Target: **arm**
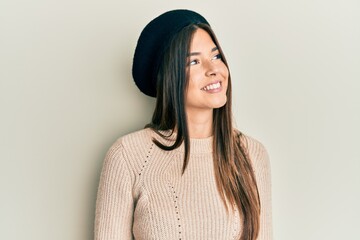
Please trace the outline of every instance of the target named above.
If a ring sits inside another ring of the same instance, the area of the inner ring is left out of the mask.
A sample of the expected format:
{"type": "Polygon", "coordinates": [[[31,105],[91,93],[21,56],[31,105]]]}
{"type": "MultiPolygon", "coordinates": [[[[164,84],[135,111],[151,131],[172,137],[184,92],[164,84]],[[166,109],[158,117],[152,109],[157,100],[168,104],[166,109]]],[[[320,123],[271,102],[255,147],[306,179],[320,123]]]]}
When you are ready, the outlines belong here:
{"type": "Polygon", "coordinates": [[[248,151],[249,156],[253,165],[253,169],[255,173],[260,199],[261,204],[260,225],[260,230],[257,240],[273,240],[272,221],[272,217],[271,176],[271,171],[269,157],[264,145],[255,139],[245,135],[245,144],[248,151]]]}
{"type": "Polygon", "coordinates": [[[105,158],[100,180],[96,204],[95,229],[95,240],[128,240],[132,239],[132,229],[134,205],[132,194],[133,179],[125,158],[124,157],[124,148],[118,140],[109,150],[105,158]]]}
{"type": "Polygon", "coordinates": [[[260,231],[258,239],[261,240],[269,240],[273,239],[272,226],[272,210],[271,187],[271,174],[269,157],[267,152],[265,148],[261,144],[262,149],[258,156],[256,165],[255,163],[257,174],[257,182],[260,196],[261,206],[260,231]]]}

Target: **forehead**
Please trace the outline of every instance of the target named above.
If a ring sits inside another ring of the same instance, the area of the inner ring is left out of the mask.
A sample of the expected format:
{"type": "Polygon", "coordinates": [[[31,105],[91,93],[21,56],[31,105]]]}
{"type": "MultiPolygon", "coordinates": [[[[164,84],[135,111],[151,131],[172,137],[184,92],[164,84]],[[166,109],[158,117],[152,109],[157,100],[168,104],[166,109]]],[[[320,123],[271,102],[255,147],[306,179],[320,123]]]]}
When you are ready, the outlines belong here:
{"type": "Polygon", "coordinates": [[[212,49],[216,46],[211,37],[206,31],[200,28],[195,31],[193,36],[192,39],[190,49],[191,52],[196,51],[198,52],[207,51],[212,49]]]}

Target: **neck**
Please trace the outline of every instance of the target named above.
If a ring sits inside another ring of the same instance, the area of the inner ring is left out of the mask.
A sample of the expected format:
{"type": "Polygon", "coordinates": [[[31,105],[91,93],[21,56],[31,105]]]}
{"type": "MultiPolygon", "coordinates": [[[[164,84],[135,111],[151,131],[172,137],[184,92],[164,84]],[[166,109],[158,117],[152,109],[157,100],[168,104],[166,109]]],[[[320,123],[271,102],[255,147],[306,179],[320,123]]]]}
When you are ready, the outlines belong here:
{"type": "Polygon", "coordinates": [[[188,129],[190,137],[191,138],[205,138],[209,137],[213,135],[212,129],[213,119],[213,111],[211,108],[210,110],[204,111],[187,111],[187,117],[188,129]]]}

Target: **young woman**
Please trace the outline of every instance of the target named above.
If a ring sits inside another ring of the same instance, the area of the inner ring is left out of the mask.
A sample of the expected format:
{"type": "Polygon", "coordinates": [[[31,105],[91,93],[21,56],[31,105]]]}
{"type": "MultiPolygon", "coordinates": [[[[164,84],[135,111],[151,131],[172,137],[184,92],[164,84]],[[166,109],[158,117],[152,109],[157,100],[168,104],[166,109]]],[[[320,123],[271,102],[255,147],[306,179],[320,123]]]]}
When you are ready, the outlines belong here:
{"type": "Polygon", "coordinates": [[[149,23],[141,33],[135,52],[133,66],[133,76],[136,84],[142,92],[157,99],[156,106],[151,123],[142,130],[129,134],[118,139],[109,150],[105,159],[98,192],[95,227],[95,240],[160,239],[216,240],[231,239],[251,240],[260,239],[272,239],[270,167],[267,152],[260,142],[234,129],[232,121],[231,102],[231,81],[228,66],[218,42],[207,20],[197,13],[189,10],[173,10],[160,15],[149,23]]]}

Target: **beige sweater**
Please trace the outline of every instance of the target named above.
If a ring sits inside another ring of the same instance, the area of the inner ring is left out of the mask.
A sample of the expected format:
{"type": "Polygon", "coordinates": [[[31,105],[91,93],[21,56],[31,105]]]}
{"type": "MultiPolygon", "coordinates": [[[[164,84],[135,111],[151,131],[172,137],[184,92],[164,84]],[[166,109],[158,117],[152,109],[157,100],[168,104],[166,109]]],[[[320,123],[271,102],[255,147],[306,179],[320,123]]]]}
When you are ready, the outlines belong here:
{"type": "MultiPolygon", "coordinates": [[[[143,129],[120,138],[114,143],[107,153],[104,163],[98,191],[95,225],[95,240],[128,240],[132,239],[141,240],[149,239],[162,240],[211,240],[235,240],[241,229],[238,211],[227,216],[225,208],[218,193],[215,181],[212,156],[212,137],[201,139],[191,139],[191,149],[189,163],[183,175],[181,173],[183,162],[184,150],[183,146],[170,152],[161,150],[151,141],[152,137],[160,138],[150,129],[143,129]]],[[[244,135],[243,141],[248,149],[253,165],[259,190],[261,202],[261,227],[258,239],[263,240],[272,239],[271,190],[270,166],[267,152],[261,143],[254,139],[244,135]]]]}

